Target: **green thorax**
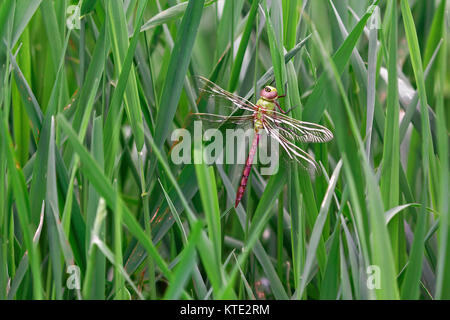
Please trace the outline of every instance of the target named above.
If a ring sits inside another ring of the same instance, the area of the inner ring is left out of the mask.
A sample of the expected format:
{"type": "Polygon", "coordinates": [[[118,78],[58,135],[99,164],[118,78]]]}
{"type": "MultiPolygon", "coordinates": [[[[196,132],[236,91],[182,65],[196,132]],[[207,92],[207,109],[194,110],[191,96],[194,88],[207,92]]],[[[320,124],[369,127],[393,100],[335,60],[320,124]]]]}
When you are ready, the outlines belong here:
{"type": "Polygon", "coordinates": [[[261,98],[257,101],[256,105],[270,111],[275,109],[275,103],[273,101],[267,100],[263,98],[261,98]]]}
{"type": "MultiPolygon", "coordinates": [[[[261,98],[257,101],[256,105],[261,108],[265,109],[265,113],[270,115],[271,114],[270,110],[271,111],[275,109],[275,104],[273,101],[267,100],[263,98],[261,98]]],[[[256,130],[262,129],[262,120],[264,116],[263,112],[259,108],[258,110],[255,119],[255,121],[254,126],[256,130]]]]}

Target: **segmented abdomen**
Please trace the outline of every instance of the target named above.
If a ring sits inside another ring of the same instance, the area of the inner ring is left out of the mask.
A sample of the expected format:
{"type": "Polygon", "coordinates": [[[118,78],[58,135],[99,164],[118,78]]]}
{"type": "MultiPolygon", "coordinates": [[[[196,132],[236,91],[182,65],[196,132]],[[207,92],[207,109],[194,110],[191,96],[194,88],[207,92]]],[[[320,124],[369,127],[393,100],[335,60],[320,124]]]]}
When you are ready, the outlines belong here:
{"type": "Polygon", "coordinates": [[[241,200],[247,185],[248,177],[250,173],[251,169],[251,167],[258,144],[260,135],[259,134],[256,130],[255,134],[249,154],[244,168],[243,173],[239,187],[237,193],[235,203],[235,209],[241,200]]]}

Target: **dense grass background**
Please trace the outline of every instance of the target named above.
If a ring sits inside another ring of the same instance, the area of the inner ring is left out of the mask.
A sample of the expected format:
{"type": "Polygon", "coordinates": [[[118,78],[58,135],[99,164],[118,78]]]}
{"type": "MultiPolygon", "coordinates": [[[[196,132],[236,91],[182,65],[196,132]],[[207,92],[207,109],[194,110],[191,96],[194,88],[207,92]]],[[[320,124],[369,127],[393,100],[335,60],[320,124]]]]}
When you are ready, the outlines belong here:
{"type": "Polygon", "coordinates": [[[67,29],[68,7],[77,2],[66,0],[1,0],[0,13],[0,299],[376,299],[450,299],[450,238],[448,133],[450,92],[449,53],[449,1],[289,0],[180,1],[174,0],[80,0],[81,16],[80,29],[67,29]],[[294,163],[285,162],[276,175],[262,177],[255,166],[242,204],[234,210],[234,197],[243,167],[238,165],[175,165],[170,161],[171,133],[174,128],[193,129],[189,112],[206,111],[205,103],[197,103],[198,87],[191,76],[204,75],[221,86],[255,101],[253,93],[273,80],[287,97],[282,103],[294,118],[321,123],[332,130],[336,138],[327,144],[305,146],[321,164],[322,175],[312,176],[294,163]],[[79,291],[72,286],[78,273],[81,279],[79,291]]]}

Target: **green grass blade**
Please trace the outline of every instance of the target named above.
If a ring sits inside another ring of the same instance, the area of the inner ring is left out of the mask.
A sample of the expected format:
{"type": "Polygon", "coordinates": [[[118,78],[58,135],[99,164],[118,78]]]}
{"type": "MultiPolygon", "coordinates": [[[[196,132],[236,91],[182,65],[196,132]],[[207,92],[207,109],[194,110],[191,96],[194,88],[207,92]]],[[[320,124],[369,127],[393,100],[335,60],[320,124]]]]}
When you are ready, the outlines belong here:
{"type": "MultiPolygon", "coordinates": [[[[385,129],[384,136],[389,138],[384,141],[383,149],[382,172],[380,182],[380,187],[385,210],[398,205],[399,197],[399,175],[400,153],[399,128],[399,112],[398,95],[397,72],[397,25],[396,21],[397,17],[397,4],[393,3],[393,10],[389,31],[390,33],[387,45],[389,57],[388,58],[388,85],[386,115],[385,129]]],[[[397,262],[397,270],[400,270],[402,263],[401,254],[402,249],[398,239],[402,236],[401,231],[403,228],[401,216],[396,216],[391,222],[389,226],[390,236],[394,257],[397,262]]]]}
{"type": "MultiPolygon", "coordinates": [[[[129,45],[128,39],[127,24],[123,5],[123,1],[118,0],[107,1],[107,4],[109,35],[113,54],[115,58],[116,75],[120,75],[123,70],[123,62],[125,59],[129,45]]],[[[134,68],[131,68],[127,87],[126,87],[124,99],[125,108],[134,136],[138,152],[142,149],[144,142],[143,125],[141,107],[139,100],[136,78],[134,68]]],[[[142,13],[144,6],[140,6],[139,10],[142,10],[138,15],[142,13]]]]}
{"type": "MultiPolygon", "coordinates": [[[[112,186],[102,172],[102,170],[86,149],[80,142],[74,131],[71,129],[70,125],[62,115],[58,115],[57,120],[60,125],[62,130],[67,134],[69,140],[80,158],[81,163],[84,163],[83,170],[90,178],[91,183],[94,185],[100,195],[105,198],[106,203],[112,208],[116,208],[116,194],[114,191],[112,186]]],[[[144,246],[167,277],[171,278],[171,273],[166,264],[146,235],[127,207],[126,207],[122,201],[118,201],[118,205],[122,206],[123,221],[130,231],[144,246]]]]}
{"type": "Polygon", "coordinates": [[[39,269],[40,261],[38,252],[32,241],[32,233],[30,221],[31,216],[30,211],[30,204],[26,187],[22,171],[16,167],[16,162],[11,139],[7,130],[3,110],[0,111],[0,127],[2,138],[2,144],[4,147],[7,159],[8,171],[11,176],[12,187],[16,200],[17,211],[23,235],[24,245],[29,255],[31,271],[33,276],[33,297],[36,299],[42,299],[43,295],[43,289],[40,271],[39,269]]]}
{"type": "Polygon", "coordinates": [[[182,251],[180,260],[177,265],[176,270],[174,270],[174,278],[172,282],[167,290],[165,294],[164,299],[170,300],[179,299],[186,282],[193,270],[195,263],[196,258],[195,249],[199,242],[200,238],[202,223],[201,221],[197,221],[194,225],[190,233],[185,249],[182,251]]]}
{"type": "MultiPolygon", "coordinates": [[[[378,0],[373,2],[374,3],[355,26],[338,50],[333,56],[333,61],[337,68],[339,73],[342,73],[363,30],[374,9],[374,6],[378,4],[378,0]]],[[[327,86],[329,86],[328,80],[326,74],[322,74],[319,79],[310,97],[309,97],[304,109],[303,119],[307,121],[317,122],[321,117],[327,105],[325,96],[327,86]]]]}
{"type": "Polygon", "coordinates": [[[339,162],[334,171],[330,179],[329,185],[326,193],[321,205],[319,214],[314,225],[314,227],[311,233],[312,234],[306,256],[305,264],[299,289],[296,293],[295,292],[293,298],[298,298],[302,296],[307,284],[307,281],[309,277],[312,267],[313,260],[316,254],[317,247],[319,243],[320,238],[322,234],[322,230],[326,220],[333,193],[342,167],[342,162],[339,162]]]}
{"type": "Polygon", "coordinates": [[[193,143],[195,143],[198,147],[194,149],[194,158],[196,173],[198,184],[204,212],[207,223],[209,237],[214,248],[214,255],[219,265],[221,262],[221,250],[222,246],[220,237],[221,231],[221,226],[219,206],[214,170],[212,166],[207,167],[202,158],[204,153],[202,143],[200,140],[193,143]],[[196,161],[195,159],[199,159],[201,161],[196,161]]]}
{"type": "Polygon", "coordinates": [[[161,108],[158,112],[155,130],[155,141],[160,148],[162,146],[166,138],[176,110],[178,106],[178,101],[180,97],[183,84],[187,71],[194,42],[197,32],[204,4],[204,0],[190,0],[179,29],[168,67],[166,81],[165,79],[160,101],[161,108]]]}
{"type": "MultiPolygon", "coordinates": [[[[421,56],[417,36],[411,12],[407,1],[401,0],[401,6],[402,16],[404,21],[405,31],[410,52],[412,65],[418,88],[421,114],[422,133],[422,157],[423,165],[422,169],[423,177],[423,181],[428,181],[429,177],[429,159],[433,154],[433,146],[431,140],[431,134],[427,106],[427,98],[421,56]]],[[[427,200],[427,189],[422,191],[422,204],[417,222],[413,245],[411,249],[409,262],[405,277],[404,284],[401,296],[412,299],[417,299],[419,292],[419,283],[422,272],[422,261],[424,249],[425,225],[425,211],[427,200]]]]}
{"type": "Polygon", "coordinates": [[[228,89],[231,93],[236,90],[238,83],[239,76],[241,72],[244,55],[248,45],[252,29],[256,16],[260,0],[253,0],[250,9],[245,27],[239,46],[236,56],[234,60],[228,85],[228,89]]]}
{"type": "MultiPolygon", "coordinates": [[[[440,165],[440,174],[441,178],[440,185],[440,189],[439,210],[441,214],[438,255],[435,299],[450,299],[450,275],[447,271],[450,265],[450,253],[448,249],[450,246],[450,219],[449,200],[448,196],[449,192],[449,161],[447,155],[449,154],[448,133],[445,122],[444,101],[444,86],[448,63],[447,59],[448,55],[448,49],[444,49],[440,54],[440,72],[437,73],[438,92],[437,97],[437,112],[438,146],[440,165]]],[[[445,39],[443,49],[448,45],[448,39],[445,39]]]]}

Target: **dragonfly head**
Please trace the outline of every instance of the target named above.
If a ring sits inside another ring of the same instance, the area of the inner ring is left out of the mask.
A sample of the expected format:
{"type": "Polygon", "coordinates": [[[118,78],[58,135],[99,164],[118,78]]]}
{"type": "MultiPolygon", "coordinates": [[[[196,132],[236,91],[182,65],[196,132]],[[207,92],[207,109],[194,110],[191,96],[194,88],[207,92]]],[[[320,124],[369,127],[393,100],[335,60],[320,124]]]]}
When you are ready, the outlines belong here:
{"type": "Polygon", "coordinates": [[[263,99],[265,99],[271,101],[277,99],[278,95],[277,89],[274,87],[270,86],[266,86],[261,90],[260,95],[263,99]]]}

